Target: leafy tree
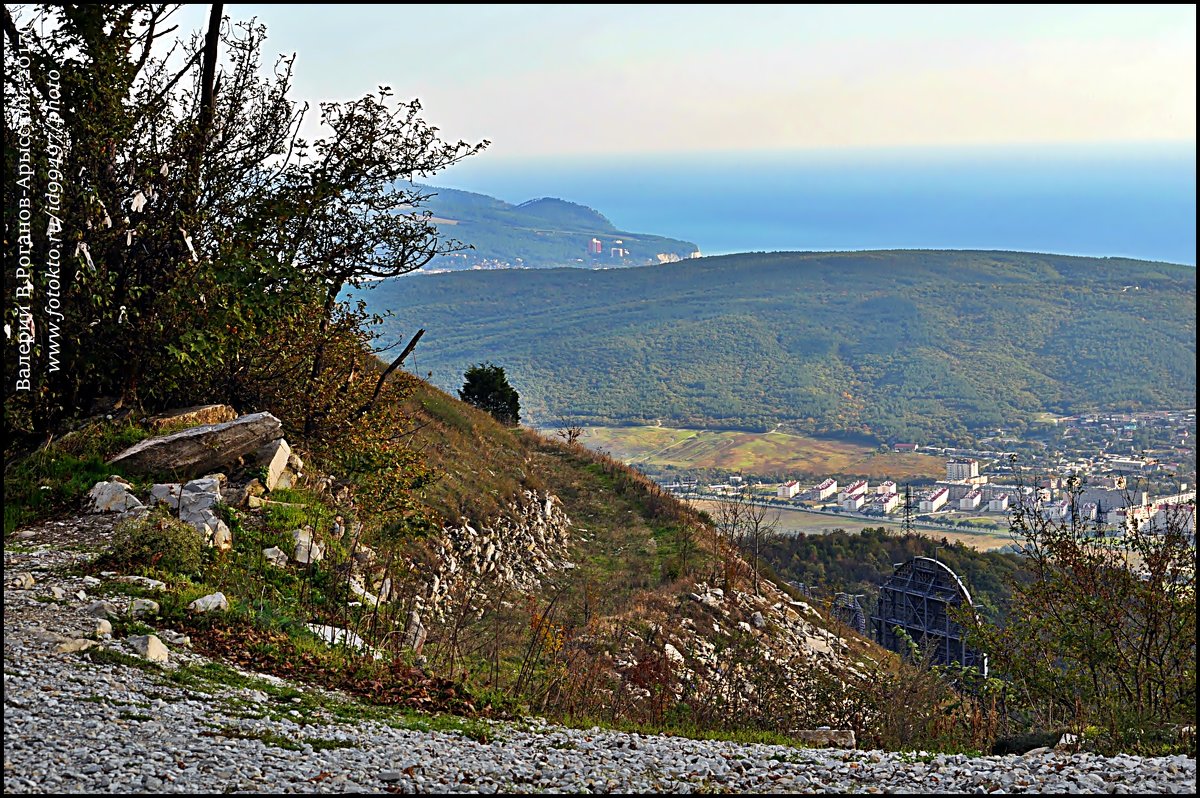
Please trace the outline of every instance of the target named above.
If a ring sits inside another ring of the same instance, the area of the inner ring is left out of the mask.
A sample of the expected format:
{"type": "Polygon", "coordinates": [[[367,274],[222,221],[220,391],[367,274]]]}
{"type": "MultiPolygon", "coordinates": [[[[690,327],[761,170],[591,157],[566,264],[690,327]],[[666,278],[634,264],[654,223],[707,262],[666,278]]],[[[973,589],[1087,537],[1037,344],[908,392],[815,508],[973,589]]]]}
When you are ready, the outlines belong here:
{"type": "MultiPolygon", "coordinates": [[[[424,204],[429,197],[413,183],[477,152],[487,143],[446,142],[421,118],[419,101],[397,102],[386,86],[358,100],[321,104],[314,135],[299,137],[310,108],[290,97],[295,56],[281,57],[264,69],[264,26],[231,20],[214,4],[205,31],[171,37],[177,6],[150,4],[5,7],[4,153],[7,174],[32,164],[26,184],[4,183],[4,218],[21,221],[21,201],[33,198],[33,224],[10,229],[33,264],[53,264],[14,275],[29,283],[36,314],[31,351],[39,363],[28,391],[6,385],[6,431],[44,434],[101,396],[119,397],[126,406],[150,410],[182,402],[215,401],[277,412],[293,435],[334,441],[374,405],[366,323],[376,319],[340,300],[342,289],[411,271],[460,244],[439,238],[424,204]]],[[[11,305],[4,318],[17,330],[30,329],[11,305]]],[[[17,371],[17,347],[7,347],[6,372],[17,371]]]]}
{"type": "Polygon", "coordinates": [[[503,367],[488,363],[481,363],[468,368],[464,373],[463,387],[459,391],[460,399],[488,412],[502,423],[512,426],[519,424],[519,397],[517,391],[509,384],[503,367]]]}

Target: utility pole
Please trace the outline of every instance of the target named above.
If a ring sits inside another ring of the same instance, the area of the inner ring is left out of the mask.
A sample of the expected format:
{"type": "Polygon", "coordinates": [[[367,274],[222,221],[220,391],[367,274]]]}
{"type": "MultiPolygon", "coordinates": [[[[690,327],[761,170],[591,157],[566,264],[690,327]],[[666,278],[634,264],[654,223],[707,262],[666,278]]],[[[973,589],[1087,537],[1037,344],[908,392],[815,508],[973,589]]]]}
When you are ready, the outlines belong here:
{"type": "Polygon", "coordinates": [[[902,533],[906,534],[910,533],[914,533],[913,510],[911,487],[906,484],[905,489],[904,509],[903,514],[902,533]]]}

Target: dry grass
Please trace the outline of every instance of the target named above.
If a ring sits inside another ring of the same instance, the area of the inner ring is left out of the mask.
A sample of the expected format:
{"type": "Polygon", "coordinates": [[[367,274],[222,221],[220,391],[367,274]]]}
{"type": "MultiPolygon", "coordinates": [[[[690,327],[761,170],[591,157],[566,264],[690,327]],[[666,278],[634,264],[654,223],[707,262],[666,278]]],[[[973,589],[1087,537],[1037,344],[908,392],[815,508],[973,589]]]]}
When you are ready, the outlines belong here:
{"type": "Polygon", "coordinates": [[[761,475],[795,474],[800,475],[849,475],[891,479],[938,478],[944,471],[944,462],[939,458],[918,453],[880,452],[864,445],[780,432],[760,433],[714,430],[695,430],[645,426],[641,427],[592,427],[585,430],[583,441],[590,448],[609,452],[613,457],[631,464],[689,469],[721,469],[761,475]]]}

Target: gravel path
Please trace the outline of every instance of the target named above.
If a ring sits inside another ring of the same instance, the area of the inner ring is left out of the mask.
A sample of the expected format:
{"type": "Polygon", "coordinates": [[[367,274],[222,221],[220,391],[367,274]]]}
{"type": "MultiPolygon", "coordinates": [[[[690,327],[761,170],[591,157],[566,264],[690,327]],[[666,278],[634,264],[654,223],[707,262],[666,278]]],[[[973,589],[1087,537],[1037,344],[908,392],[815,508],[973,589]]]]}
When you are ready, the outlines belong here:
{"type": "Polygon", "coordinates": [[[6,792],[620,792],[1195,793],[1195,759],[1106,757],[1050,751],[1007,757],[927,756],[698,741],[597,730],[571,730],[539,723],[493,725],[485,735],[417,729],[427,722],[394,712],[373,711],[351,718],[353,706],[333,695],[267,678],[239,687],[184,676],[206,663],[164,629],[161,634],[176,641],[166,667],[143,668],[108,662],[99,664],[57,648],[94,630],[96,621],[85,612],[98,585],[57,572],[83,555],[38,547],[5,553],[5,585],[29,571],[36,581],[4,588],[4,788],[6,792]]]}

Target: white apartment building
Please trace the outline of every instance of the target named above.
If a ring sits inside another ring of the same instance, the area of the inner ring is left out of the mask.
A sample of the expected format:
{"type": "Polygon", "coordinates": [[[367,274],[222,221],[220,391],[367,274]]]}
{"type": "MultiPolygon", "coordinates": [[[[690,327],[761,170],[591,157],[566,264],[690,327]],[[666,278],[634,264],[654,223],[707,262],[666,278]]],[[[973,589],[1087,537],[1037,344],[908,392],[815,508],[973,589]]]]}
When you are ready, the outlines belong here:
{"type": "Polygon", "coordinates": [[[866,504],[866,496],[862,493],[852,495],[848,496],[840,502],[842,509],[848,512],[855,512],[860,510],[866,504]]]}
{"type": "Polygon", "coordinates": [[[886,494],[877,494],[875,501],[882,512],[886,514],[889,513],[899,505],[899,495],[895,492],[886,494]]]}
{"type": "Polygon", "coordinates": [[[829,478],[818,485],[812,488],[810,494],[814,500],[824,500],[837,493],[838,489],[838,484],[835,479],[829,478]]]}
{"type": "Polygon", "coordinates": [[[977,460],[969,458],[955,458],[947,462],[946,466],[947,480],[955,481],[972,479],[979,476],[979,464],[977,460]]]}
{"type": "Polygon", "coordinates": [[[859,480],[852,483],[839,493],[838,502],[843,502],[849,497],[861,495],[867,493],[869,486],[867,480],[859,480]]]}
{"type": "Polygon", "coordinates": [[[947,502],[949,494],[949,490],[945,488],[940,488],[927,496],[922,498],[920,502],[919,508],[921,512],[932,512],[942,507],[947,502]]]}
{"type": "Polygon", "coordinates": [[[777,490],[777,497],[786,499],[790,499],[796,496],[800,491],[800,486],[798,481],[793,480],[783,483],[777,490]]]}

